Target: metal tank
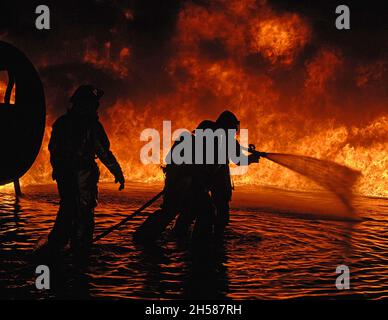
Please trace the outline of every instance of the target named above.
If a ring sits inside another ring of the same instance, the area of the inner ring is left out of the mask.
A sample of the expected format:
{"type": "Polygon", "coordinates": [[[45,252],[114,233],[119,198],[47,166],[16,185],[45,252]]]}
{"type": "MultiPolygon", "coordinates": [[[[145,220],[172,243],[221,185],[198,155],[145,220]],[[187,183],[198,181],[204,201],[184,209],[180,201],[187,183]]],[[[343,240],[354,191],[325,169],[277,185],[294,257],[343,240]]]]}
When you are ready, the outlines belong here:
{"type": "Polygon", "coordinates": [[[41,147],[45,128],[45,121],[46,111],[44,90],[40,77],[32,64],[26,56],[19,50],[10,44],[0,41],[0,72],[5,72],[8,76],[7,90],[4,97],[0,97],[0,185],[18,181],[31,167],[35,160],[41,147]],[[10,93],[14,90],[16,98],[12,101],[10,93]]]}

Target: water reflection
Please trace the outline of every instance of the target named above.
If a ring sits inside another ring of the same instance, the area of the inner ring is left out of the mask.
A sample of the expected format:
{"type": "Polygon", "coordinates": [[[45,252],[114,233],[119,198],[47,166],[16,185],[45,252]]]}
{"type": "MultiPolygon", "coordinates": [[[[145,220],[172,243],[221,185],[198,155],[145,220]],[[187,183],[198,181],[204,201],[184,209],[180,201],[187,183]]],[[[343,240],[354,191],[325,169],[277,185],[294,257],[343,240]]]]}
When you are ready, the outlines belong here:
{"type": "MultiPolygon", "coordinates": [[[[178,242],[167,234],[159,244],[151,246],[138,246],[132,240],[133,231],[143,220],[145,216],[139,216],[121,230],[113,233],[94,246],[88,265],[79,264],[71,255],[66,254],[53,260],[46,260],[31,256],[31,252],[38,238],[48,233],[54,222],[58,200],[53,186],[28,188],[25,192],[26,197],[17,202],[11,193],[0,193],[0,298],[52,299],[128,298],[159,299],[276,299],[304,297],[355,297],[378,298],[388,297],[388,282],[387,257],[388,247],[387,202],[383,199],[357,198],[357,205],[362,215],[362,221],[336,220],[303,214],[301,210],[285,212],[277,196],[272,204],[267,200],[273,196],[272,190],[260,190],[260,197],[255,194],[256,202],[249,202],[243,193],[236,194],[233,205],[231,225],[224,240],[216,245],[206,243],[196,247],[187,241],[178,242]],[[44,292],[35,289],[34,268],[39,264],[50,265],[52,280],[52,289],[44,292]],[[349,265],[351,272],[351,290],[339,292],[335,286],[335,268],[341,264],[349,265]]],[[[96,229],[97,233],[120,220],[132,210],[138,207],[156,191],[144,187],[140,195],[135,186],[124,193],[119,193],[109,187],[102,186],[101,199],[96,215],[96,229]]],[[[282,197],[307,201],[315,196],[308,194],[285,192],[282,197]]],[[[154,208],[150,208],[145,214],[151,214],[154,208]]]]}

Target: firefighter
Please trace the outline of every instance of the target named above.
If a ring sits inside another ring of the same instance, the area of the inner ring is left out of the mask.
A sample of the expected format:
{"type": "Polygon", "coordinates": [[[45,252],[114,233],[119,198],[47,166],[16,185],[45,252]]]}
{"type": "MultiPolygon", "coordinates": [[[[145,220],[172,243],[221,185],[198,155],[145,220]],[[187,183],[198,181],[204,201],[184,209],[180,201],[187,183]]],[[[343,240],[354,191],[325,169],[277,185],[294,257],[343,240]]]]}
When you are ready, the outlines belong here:
{"type": "MultiPolygon", "coordinates": [[[[215,214],[207,215],[212,210],[183,210],[177,219],[174,230],[177,234],[181,235],[185,234],[195,219],[194,235],[208,233],[208,229],[212,229],[216,237],[222,237],[226,226],[228,225],[230,217],[229,211],[230,209],[229,204],[231,200],[233,187],[232,186],[229,166],[230,160],[230,154],[228,151],[228,138],[229,140],[228,130],[234,130],[233,132],[238,132],[240,123],[237,117],[231,112],[227,110],[220,114],[216,121],[204,120],[196,129],[210,130],[214,133],[220,128],[222,133],[221,141],[217,140],[214,144],[214,164],[204,164],[201,171],[203,174],[198,179],[202,180],[202,184],[210,192],[212,205],[215,210],[215,214]],[[223,148],[226,152],[225,162],[218,160],[219,148],[223,148]],[[212,224],[212,228],[208,225],[212,224]]],[[[247,157],[247,164],[258,163],[260,158],[258,154],[249,154],[247,157]]],[[[236,153],[236,157],[241,158],[241,147],[238,141],[235,139],[236,153]]],[[[206,203],[206,198],[202,197],[204,203],[206,203]]],[[[206,159],[205,149],[203,158],[206,159]]],[[[238,166],[242,163],[234,163],[238,166]]]]}
{"type": "MultiPolygon", "coordinates": [[[[172,160],[163,168],[165,176],[165,180],[163,200],[161,207],[147,218],[142,225],[138,227],[134,235],[135,242],[148,242],[157,240],[170,223],[175,219],[177,215],[187,210],[191,212],[196,203],[195,199],[199,199],[204,194],[200,191],[198,183],[201,179],[198,179],[197,167],[193,165],[191,160],[187,163],[177,164],[172,160]]],[[[175,142],[170,151],[166,159],[172,159],[172,154],[174,151],[184,140],[191,141],[191,133],[185,132],[175,142]]],[[[190,214],[185,212],[185,216],[190,214]]]]}
{"type": "Polygon", "coordinates": [[[71,107],[66,114],[62,116],[54,123],[49,144],[50,160],[53,170],[52,177],[57,183],[60,200],[60,205],[54,226],[48,238],[48,244],[50,248],[61,249],[69,243],[75,251],[83,253],[89,249],[93,239],[94,223],[94,210],[97,204],[99,173],[99,169],[95,160],[97,156],[115,178],[115,182],[120,184],[119,190],[124,189],[125,181],[122,169],[110,149],[110,143],[107,135],[98,117],[99,100],[103,95],[103,91],[90,85],[83,85],[78,88],[70,99],[71,107]]]}
{"type": "MultiPolygon", "coordinates": [[[[216,208],[216,216],[214,230],[216,236],[222,236],[225,228],[228,224],[230,219],[230,203],[232,196],[233,187],[231,181],[230,170],[229,166],[230,156],[228,152],[226,164],[217,164],[217,165],[212,175],[210,185],[210,189],[213,201],[216,208]]],[[[239,131],[240,123],[236,115],[227,110],[221,113],[214,124],[215,130],[220,129],[224,129],[226,133],[228,130],[232,130],[239,131]]],[[[254,163],[258,163],[260,158],[258,154],[248,154],[248,165],[254,163]]],[[[240,157],[242,151],[239,143],[236,139],[236,156],[240,157]]],[[[225,142],[227,151],[228,142],[227,140],[229,136],[227,134],[224,144],[225,142]]],[[[240,163],[236,163],[236,165],[240,165],[240,163]]]]}

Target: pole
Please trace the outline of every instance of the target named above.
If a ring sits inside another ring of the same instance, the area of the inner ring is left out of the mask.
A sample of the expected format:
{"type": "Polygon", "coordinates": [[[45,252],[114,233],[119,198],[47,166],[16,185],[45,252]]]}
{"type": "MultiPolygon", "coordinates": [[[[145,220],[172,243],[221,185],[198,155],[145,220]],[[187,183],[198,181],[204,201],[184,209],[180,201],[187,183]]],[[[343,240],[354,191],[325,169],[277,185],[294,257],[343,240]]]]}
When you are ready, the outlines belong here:
{"type": "Polygon", "coordinates": [[[14,189],[17,200],[18,199],[23,195],[21,191],[21,189],[19,179],[15,179],[14,182],[14,189]]]}
{"type": "Polygon", "coordinates": [[[116,230],[122,226],[134,217],[138,215],[156,201],[164,194],[164,190],[163,190],[148,201],[142,206],[131,214],[118,223],[110,227],[99,235],[94,238],[92,242],[96,242],[98,241],[112,232],[116,230]]]}

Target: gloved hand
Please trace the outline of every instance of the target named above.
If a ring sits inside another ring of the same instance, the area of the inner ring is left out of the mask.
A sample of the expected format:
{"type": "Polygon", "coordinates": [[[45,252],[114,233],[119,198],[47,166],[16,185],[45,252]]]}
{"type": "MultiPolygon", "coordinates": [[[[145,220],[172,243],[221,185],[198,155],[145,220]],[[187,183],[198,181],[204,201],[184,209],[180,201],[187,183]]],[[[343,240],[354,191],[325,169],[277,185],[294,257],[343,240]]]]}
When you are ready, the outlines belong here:
{"type": "Polygon", "coordinates": [[[115,183],[119,183],[120,184],[119,189],[119,191],[123,190],[125,187],[125,179],[123,175],[124,174],[119,174],[121,175],[117,175],[115,178],[115,183]]]}
{"type": "Polygon", "coordinates": [[[248,162],[249,164],[252,163],[259,163],[260,157],[261,156],[257,153],[251,153],[253,154],[249,154],[248,158],[248,162]]]}

